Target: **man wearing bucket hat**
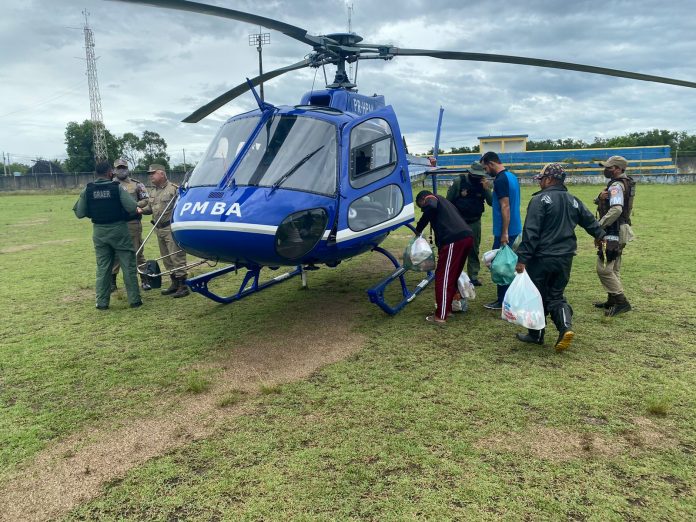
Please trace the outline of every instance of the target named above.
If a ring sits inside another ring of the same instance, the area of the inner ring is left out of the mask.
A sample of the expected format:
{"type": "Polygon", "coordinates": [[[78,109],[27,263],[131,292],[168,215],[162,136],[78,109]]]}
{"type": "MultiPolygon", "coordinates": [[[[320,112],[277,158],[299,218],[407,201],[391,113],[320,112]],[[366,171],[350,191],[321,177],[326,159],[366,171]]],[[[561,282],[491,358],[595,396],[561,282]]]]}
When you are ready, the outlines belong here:
{"type": "MultiPolygon", "coordinates": [[[[114,164],[114,170],[115,180],[127,191],[140,207],[146,205],[148,198],[147,188],[139,181],[130,177],[127,160],[120,158],[114,164]]],[[[140,248],[143,242],[142,233],[142,214],[136,214],[135,218],[127,222],[128,229],[131,237],[136,254],[137,266],[143,266],[146,262],[143,250],[140,248]]],[[[111,291],[116,291],[116,281],[120,266],[118,259],[116,257],[112,270],[112,282],[111,291]]],[[[142,290],[150,290],[151,288],[147,275],[140,274],[142,290]]]]}
{"type": "Polygon", "coordinates": [[[597,244],[598,250],[597,272],[601,283],[607,293],[607,301],[595,303],[595,307],[605,309],[605,316],[613,316],[630,311],[632,307],[625,296],[620,276],[620,270],[623,250],[627,242],[633,240],[633,233],[631,227],[631,215],[635,193],[635,181],[625,174],[628,163],[624,157],[618,156],[612,156],[607,161],[598,163],[604,168],[604,176],[609,179],[606,189],[601,192],[595,200],[600,218],[600,223],[607,233],[602,244],[597,244]]]}
{"type": "Polygon", "coordinates": [[[479,251],[481,239],[481,217],[485,210],[485,203],[492,206],[492,194],[489,183],[485,178],[486,171],[480,163],[474,162],[468,169],[455,180],[448,190],[446,198],[455,205],[466,222],[472,230],[474,243],[466,261],[467,273],[472,283],[476,286],[482,286],[477,277],[480,269],[479,251]]]}
{"type": "MultiPolygon", "coordinates": [[[[606,233],[584,204],[569,192],[564,184],[566,172],[559,163],[551,163],[546,165],[534,179],[538,181],[541,191],[535,193],[529,202],[522,234],[522,240],[517,250],[518,260],[516,271],[521,274],[525,269],[541,294],[545,313],[549,314],[559,333],[555,348],[559,352],[568,348],[574,336],[572,328],[572,316],[573,312],[564,295],[565,286],[569,283],[573,257],[576,253],[577,243],[574,231],[578,224],[597,240],[601,239],[606,233]]],[[[516,334],[519,341],[541,345],[544,341],[544,330],[530,330],[525,334],[516,334]]]]}

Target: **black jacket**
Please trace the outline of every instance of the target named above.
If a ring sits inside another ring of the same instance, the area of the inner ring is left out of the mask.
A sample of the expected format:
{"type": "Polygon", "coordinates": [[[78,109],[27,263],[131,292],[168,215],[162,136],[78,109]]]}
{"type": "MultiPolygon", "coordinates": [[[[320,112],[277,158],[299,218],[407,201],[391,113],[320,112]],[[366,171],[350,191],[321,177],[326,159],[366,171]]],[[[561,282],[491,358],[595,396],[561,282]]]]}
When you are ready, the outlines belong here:
{"type": "Polygon", "coordinates": [[[473,235],[470,227],[461,216],[455,206],[443,196],[439,195],[436,195],[427,197],[425,206],[422,208],[423,214],[417,224],[416,229],[418,234],[422,233],[429,222],[431,224],[435,234],[435,240],[436,244],[439,248],[446,244],[453,243],[459,240],[473,235]]]}
{"type": "Polygon", "coordinates": [[[523,230],[522,241],[517,250],[518,259],[520,263],[526,264],[533,258],[538,258],[548,256],[572,256],[576,254],[577,242],[574,230],[577,225],[581,226],[591,235],[597,239],[601,238],[606,234],[593,215],[581,201],[568,192],[564,185],[554,185],[534,194],[529,203],[523,230]]]}
{"type": "Polygon", "coordinates": [[[466,222],[470,224],[479,221],[485,210],[484,202],[492,206],[492,194],[490,189],[484,189],[482,184],[483,178],[479,178],[467,175],[460,175],[453,183],[448,190],[446,198],[455,205],[466,222]],[[461,193],[462,190],[467,190],[467,195],[462,197],[461,193]]]}

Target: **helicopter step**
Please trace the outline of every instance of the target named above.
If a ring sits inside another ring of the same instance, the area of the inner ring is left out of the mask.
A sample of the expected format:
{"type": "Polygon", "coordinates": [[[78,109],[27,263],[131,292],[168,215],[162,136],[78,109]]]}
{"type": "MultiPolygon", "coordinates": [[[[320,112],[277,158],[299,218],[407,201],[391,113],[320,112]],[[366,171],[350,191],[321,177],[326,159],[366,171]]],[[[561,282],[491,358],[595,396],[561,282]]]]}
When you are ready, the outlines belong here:
{"type": "Polygon", "coordinates": [[[214,279],[239,270],[235,264],[186,280],[186,283],[193,292],[196,292],[212,300],[222,304],[229,304],[239,300],[247,296],[261,291],[269,287],[287,280],[301,274],[302,284],[303,288],[307,286],[306,274],[302,266],[298,265],[295,269],[275,277],[263,283],[259,283],[259,278],[262,267],[258,266],[252,268],[248,268],[243,280],[237,292],[227,297],[219,295],[208,288],[209,282],[214,279]]]}
{"type": "Polygon", "coordinates": [[[381,247],[377,246],[372,251],[380,253],[384,255],[392,262],[396,269],[392,274],[373,287],[367,290],[370,301],[378,306],[385,312],[390,315],[394,315],[404,308],[407,304],[414,300],[417,295],[433,280],[435,276],[434,272],[427,272],[425,278],[411,291],[408,287],[404,275],[408,269],[403,267],[393,255],[381,247]],[[398,279],[400,282],[403,298],[399,303],[393,306],[389,305],[385,300],[384,293],[387,287],[398,279]]]}

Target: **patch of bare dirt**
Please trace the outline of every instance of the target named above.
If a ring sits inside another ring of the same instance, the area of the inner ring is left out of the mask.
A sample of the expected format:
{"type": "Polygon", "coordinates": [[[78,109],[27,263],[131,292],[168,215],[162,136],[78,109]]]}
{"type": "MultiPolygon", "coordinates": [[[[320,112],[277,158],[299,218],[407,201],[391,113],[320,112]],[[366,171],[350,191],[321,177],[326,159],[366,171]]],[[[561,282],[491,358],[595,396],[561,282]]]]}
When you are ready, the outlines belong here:
{"type": "Polygon", "coordinates": [[[31,250],[38,248],[45,245],[56,244],[63,244],[70,243],[76,241],[73,239],[61,239],[57,240],[51,240],[35,243],[19,245],[15,245],[7,247],[0,249],[0,254],[6,254],[19,252],[31,250]]]}
{"type": "Polygon", "coordinates": [[[37,219],[32,219],[19,222],[8,225],[8,226],[13,227],[28,227],[47,224],[49,220],[47,218],[35,218],[37,219]]]}
{"type": "Polygon", "coordinates": [[[43,520],[57,518],[99,494],[104,484],[124,476],[130,469],[190,441],[208,436],[227,419],[250,411],[249,398],[259,394],[260,389],[306,378],[323,366],[339,361],[358,351],[364,345],[364,338],[354,332],[350,306],[333,299],[321,304],[321,321],[317,321],[316,314],[306,314],[306,319],[275,331],[268,331],[244,345],[235,346],[221,363],[222,373],[209,392],[177,402],[178,407],[167,413],[153,413],[151,418],[129,420],[127,425],[83,432],[60,442],[38,455],[35,460],[0,486],[0,520],[15,521],[43,520]],[[220,407],[218,403],[235,390],[246,392],[240,402],[232,406],[220,407]],[[332,327],[316,329],[317,322],[332,327]]]}
{"type": "Polygon", "coordinates": [[[63,303],[70,303],[79,302],[87,300],[94,299],[95,293],[94,289],[77,289],[69,294],[62,297],[60,300],[63,303]]]}
{"type": "Polygon", "coordinates": [[[474,445],[480,449],[502,452],[519,453],[532,456],[539,459],[560,462],[577,459],[597,457],[613,457],[626,452],[635,455],[642,451],[668,449],[676,446],[678,442],[669,427],[658,426],[654,421],[644,417],[632,418],[633,426],[622,433],[620,437],[610,437],[594,433],[570,431],[547,427],[536,427],[527,431],[493,435],[480,440],[474,445]]]}

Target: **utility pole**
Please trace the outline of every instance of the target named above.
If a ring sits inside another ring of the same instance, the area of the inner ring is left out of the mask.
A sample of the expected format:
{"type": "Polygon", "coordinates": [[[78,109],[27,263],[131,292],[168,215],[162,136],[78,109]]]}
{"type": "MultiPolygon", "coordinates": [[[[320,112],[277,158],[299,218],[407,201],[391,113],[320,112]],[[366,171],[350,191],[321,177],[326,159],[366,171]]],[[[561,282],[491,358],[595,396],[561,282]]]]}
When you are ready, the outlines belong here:
{"type": "MultiPolygon", "coordinates": [[[[262,52],[262,46],[270,44],[270,33],[262,33],[260,28],[258,33],[249,35],[249,46],[255,46],[258,52],[259,60],[259,76],[263,75],[262,52]]],[[[264,100],[264,92],[263,81],[260,84],[260,97],[263,102],[264,100]]]]}
{"type": "Polygon", "coordinates": [[[183,157],[183,161],[185,174],[187,173],[187,169],[185,153],[185,149],[182,148],[183,157]]]}
{"type": "Polygon", "coordinates": [[[81,12],[85,18],[84,32],[88,82],[90,103],[91,119],[93,130],[93,149],[95,162],[103,161],[107,159],[107,154],[104,127],[99,87],[97,75],[94,38],[93,33],[88,23],[89,12],[86,9],[81,12]]]}
{"type": "Polygon", "coordinates": [[[8,168],[7,163],[5,157],[5,153],[3,150],[3,175],[5,176],[9,175],[8,172],[8,168]]]}
{"type": "MultiPolygon", "coordinates": [[[[349,5],[346,1],[346,5],[348,13],[348,33],[352,33],[352,17],[354,6],[352,2],[349,5]]],[[[356,84],[354,75],[353,77],[353,64],[349,62],[349,80],[356,84]]]]}

